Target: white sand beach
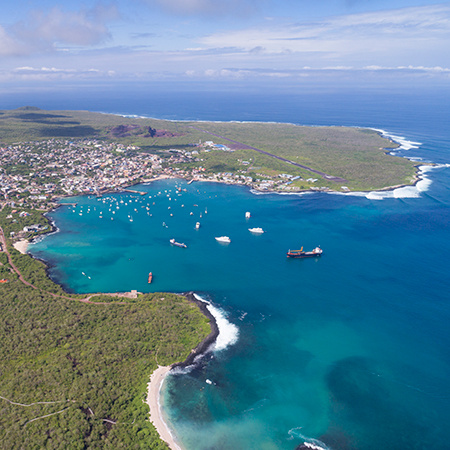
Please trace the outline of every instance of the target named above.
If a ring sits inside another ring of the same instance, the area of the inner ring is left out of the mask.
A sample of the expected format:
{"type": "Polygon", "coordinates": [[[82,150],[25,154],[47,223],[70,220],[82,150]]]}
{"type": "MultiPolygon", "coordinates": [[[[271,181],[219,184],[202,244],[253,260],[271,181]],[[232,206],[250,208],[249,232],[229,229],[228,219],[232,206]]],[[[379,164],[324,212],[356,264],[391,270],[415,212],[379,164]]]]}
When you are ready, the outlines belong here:
{"type": "Polygon", "coordinates": [[[150,421],[152,422],[161,438],[163,440],[168,444],[170,449],[175,450],[183,450],[175,441],[166,424],[163,419],[159,400],[161,387],[166,377],[170,370],[170,366],[160,366],[152,373],[148,387],[147,403],[150,408],[150,421]]]}
{"type": "Polygon", "coordinates": [[[27,253],[27,249],[29,244],[29,241],[25,239],[18,241],[13,244],[14,248],[20,252],[20,253],[25,254],[27,253]]]}

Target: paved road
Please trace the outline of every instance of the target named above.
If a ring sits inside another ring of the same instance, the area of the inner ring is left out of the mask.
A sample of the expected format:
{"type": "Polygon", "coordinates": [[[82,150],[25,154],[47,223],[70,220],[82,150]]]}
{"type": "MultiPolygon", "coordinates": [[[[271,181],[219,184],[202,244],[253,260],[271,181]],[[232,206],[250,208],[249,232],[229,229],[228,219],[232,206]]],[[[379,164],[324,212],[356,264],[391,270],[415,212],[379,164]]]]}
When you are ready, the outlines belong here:
{"type": "Polygon", "coordinates": [[[329,180],[341,183],[346,181],[345,179],[327,174],[304,165],[295,162],[277,155],[272,154],[268,152],[245,144],[213,133],[190,125],[190,128],[200,131],[238,145],[241,148],[254,150],[260,153],[288,163],[301,168],[305,169],[309,171],[317,174],[329,180]]]}

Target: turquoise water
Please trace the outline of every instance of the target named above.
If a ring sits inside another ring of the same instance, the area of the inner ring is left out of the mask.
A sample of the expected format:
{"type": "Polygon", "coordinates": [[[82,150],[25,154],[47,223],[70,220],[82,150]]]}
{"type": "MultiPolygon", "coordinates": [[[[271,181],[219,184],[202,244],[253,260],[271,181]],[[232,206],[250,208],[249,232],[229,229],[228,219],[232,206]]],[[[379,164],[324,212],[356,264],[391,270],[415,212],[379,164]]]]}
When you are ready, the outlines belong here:
{"type": "MultiPolygon", "coordinates": [[[[397,198],[313,194],[299,196],[255,195],[246,188],[216,184],[164,180],[136,187],[146,195],[123,193],[98,198],[76,197],[77,207],[63,206],[51,214],[60,231],[29,248],[33,254],[50,262],[52,277],[73,292],[124,291],[132,289],[181,292],[192,290],[222,309],[238,328],[238,340],[231,344],[234,330],[224,326],[223,333],[231,333],[229,346],[209,354],[190,370],[169,376],[164,393],[165,411],[182,444],[189,449],[294,449],[306,441],[327,449],[399,449],[448,448],[447,431],[449,420],[450,335],[449,276],[450,170],[443,166],[430,171],[418,190],[396,191],[397,198]],[[289,248],[311,249],[318,244],[325,250],[321,259],[289,260],[284,255],[289,248]],[[232,242],[226,246],[215,241],[214,236],[228,235],[232,242]],[[171,237],[188,245],[186,249],[170,246],[171,237]],[[249,233],[249,227],[262,227],[266,232],[260,236],[249,233]],[[147,274],[153,272],[153,284],[147,285],[147,274]],[[245,212],[250,211],[253,217],[245,220],[245,212]]],[[[448,164],[450,136],[440,112],[424,109],[411,112],[409,103],[397,116],[387,108],[377,127],[388,127],[384,121],[392,119],[390,131],[422,144],[400,154],[448,164]]],[[[360,109],[343,111],[344,121],[363,121],[360,109]]],[[[376,127],[374,110],[368,108],[367,122],[376,127]]]]}

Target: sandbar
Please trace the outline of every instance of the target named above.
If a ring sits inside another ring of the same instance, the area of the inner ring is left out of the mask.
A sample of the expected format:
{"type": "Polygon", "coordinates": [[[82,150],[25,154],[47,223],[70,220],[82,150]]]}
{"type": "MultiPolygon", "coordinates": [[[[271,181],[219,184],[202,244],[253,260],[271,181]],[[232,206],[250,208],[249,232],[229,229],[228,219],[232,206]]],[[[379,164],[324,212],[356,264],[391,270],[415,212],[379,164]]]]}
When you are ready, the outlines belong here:
{"type": "Polygon", "coordinates": [[[25,254],[27,253],[27,249],[29,244],[29,241],[25,239],[18,241],[13,244],[14,248],[20,252],[20,253],[25,254]]]}
{"type": "Polygon", "coordinates": [[[164,440],[172,450],[183,450],[176,442],[163,418],[159,400],[161,387],[165,378],[171,369],[171,366],[159,366],[152,374],[148,386],[147,404],[150,406],[150,420],[153,424],[162,440],[164,440]]]}

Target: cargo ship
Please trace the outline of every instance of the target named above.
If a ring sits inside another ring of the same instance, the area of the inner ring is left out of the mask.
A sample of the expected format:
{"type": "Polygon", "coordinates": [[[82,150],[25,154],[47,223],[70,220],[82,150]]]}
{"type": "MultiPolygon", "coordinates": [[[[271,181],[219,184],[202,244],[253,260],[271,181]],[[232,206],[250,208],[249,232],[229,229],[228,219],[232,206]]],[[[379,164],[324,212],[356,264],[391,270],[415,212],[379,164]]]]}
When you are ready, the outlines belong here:
{"type": "Polygon", "coordinates": [[[308,252],[303,251],[303,247],[302,246],[300,250],[289,250],[287,253],[287,257],[296,258],[316,257],[320,256],[324,252],[323,251],[319,246],[308,252]]]}
{"type": "Polygon", "coordinates": [[[149,284],[153,282],[152,281],[153,276],[151,271],[148,276],[148,282],[149,284]]]}
{"type": "Polygon", "coordinates": [[[180,243],[176,241],[174,240],[176,239],[170,239],[170,243],[175,246],[177,246],[183,248],[187,248],[187,245],[184,243],[180,243]]]}

